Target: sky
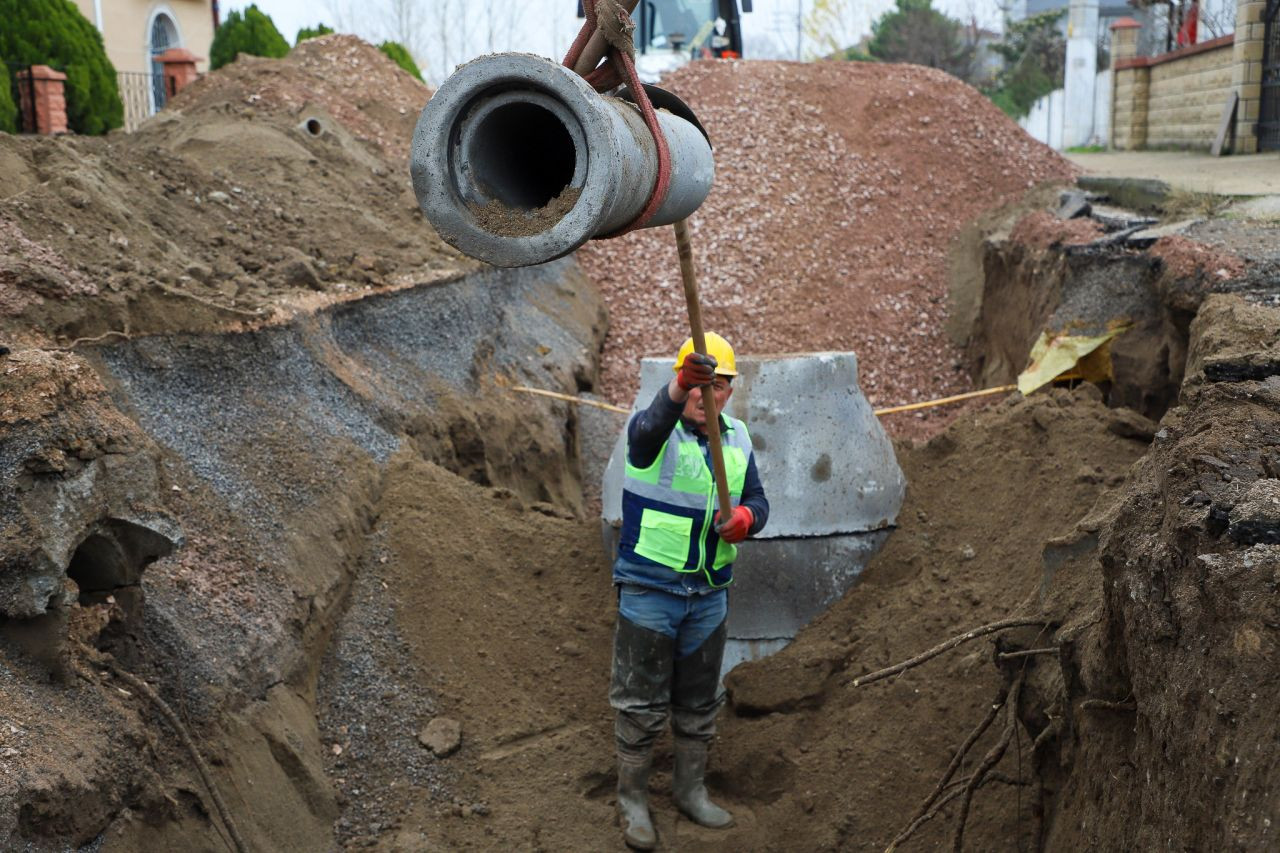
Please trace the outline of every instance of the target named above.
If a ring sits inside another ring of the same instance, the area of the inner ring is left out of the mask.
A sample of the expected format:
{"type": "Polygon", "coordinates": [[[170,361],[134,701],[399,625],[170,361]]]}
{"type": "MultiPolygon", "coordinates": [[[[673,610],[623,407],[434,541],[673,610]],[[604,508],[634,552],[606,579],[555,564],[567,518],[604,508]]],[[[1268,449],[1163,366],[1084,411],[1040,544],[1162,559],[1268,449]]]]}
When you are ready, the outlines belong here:
{"type": "MultiPolygon", "coordinates": [[[[341,32],[351,32],[375,42],[394,37],[393,11],[398,5],[415,11],[419,44],[414,52],[429,77],[437,81],[456,65],[493,50],[517,50],[561,58],[579,27],[575,0],[225,0],[221,5],[224,16],[234,9],[243,9],[252,2],[269,15],[290,44],[301,27],[323,22],[341,32]]],[[[743,34],[748,58],[796,58],[798,17],[809,14],[815,0],[754,0],[754,12],[743,16],[743,34]]],[[[871,21],[893,6],[893,0],[844,0],[849,16],[840,40],[850,45],[869,31],[871,21]]],[[[1001,16],[995,0],[935,0],[935,6],[950,15],[967,21],[975,17],[984,27],[999,30],[1001,16]]],[[[814,44],[802,36],[800,53],[811,54],[814,44]]]]}

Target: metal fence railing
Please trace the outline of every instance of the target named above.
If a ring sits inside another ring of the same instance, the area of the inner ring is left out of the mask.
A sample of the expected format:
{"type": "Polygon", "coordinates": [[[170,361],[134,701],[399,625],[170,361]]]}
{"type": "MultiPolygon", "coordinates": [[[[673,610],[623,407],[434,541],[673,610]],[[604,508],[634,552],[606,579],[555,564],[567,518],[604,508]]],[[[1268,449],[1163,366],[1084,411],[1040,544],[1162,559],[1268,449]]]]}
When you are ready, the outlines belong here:
{"type": "Polygon", "coordinates": [[[124,130],[132,133],[141,123],[164,107],[169,95],[166,89],[164,74],[159,73],[137,72],[117,72],[117,78],[119,94],[124,108],[124,130]]]}

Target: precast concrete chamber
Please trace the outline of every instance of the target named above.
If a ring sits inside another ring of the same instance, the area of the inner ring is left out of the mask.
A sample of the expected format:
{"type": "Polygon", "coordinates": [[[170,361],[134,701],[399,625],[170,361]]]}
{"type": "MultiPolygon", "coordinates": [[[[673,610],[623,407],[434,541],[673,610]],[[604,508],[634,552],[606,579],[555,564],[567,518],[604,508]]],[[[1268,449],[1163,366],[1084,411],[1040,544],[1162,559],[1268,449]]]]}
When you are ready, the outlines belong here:
{"type": "MultiPolygon", "coordinates": [[[[904,497],[905,481],[888,438],[857,383],[857,362],[855,354],[831,352],[800,355],[741,357],[727,413],[746,422],[751,436],[757,465],[770,505],[770,517],[762,534],[741,546],[731,586],[724,673],[743,661],[767,656],[783,648],[802,627],[846,593],[892,529],[904,497]]],[[[620,434],[603,477],[602,524],[605,548],[612,559],[621,528],[624,439],[620,434]]],[[[641,370],[641,385],[633,409],[647,407],[657,391],[673,377],[670,359],[644,359],[641,370]]]]}
{"type": "MultiPolygon", "coordinates": [[[[506,53],[481,57],[459,68],[438,90],[420,114],[412,143],[411,172],[419,207],[444,240],[466,254],[501,268],[539,264],[568,254],[593,237],[610,234],[632,224],[648,203],[659,172],[656,144],[635,104],[621,98],[600,95],[573,71],[539,56],[506,53]]],[[[648,226],[667,225],[688,217],[707,198],[715,175],[710,143],[695,124],[664,109],[657,116],[669,147],[672,170],[670,189],[648,226]]]]}

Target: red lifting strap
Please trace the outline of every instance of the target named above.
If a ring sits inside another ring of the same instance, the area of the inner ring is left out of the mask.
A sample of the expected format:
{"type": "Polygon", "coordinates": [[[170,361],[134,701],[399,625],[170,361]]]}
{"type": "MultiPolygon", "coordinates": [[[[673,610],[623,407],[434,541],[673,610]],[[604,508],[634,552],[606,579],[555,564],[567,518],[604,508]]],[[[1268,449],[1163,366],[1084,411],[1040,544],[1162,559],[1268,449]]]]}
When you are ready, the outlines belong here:
{"type": "Polygon", "coordinates": [[[597,92],[604,92],[626,82],[656,144],[658,164],[657,178],[648,202],[635,220],[619,230],[597,239],[617,237],[645,226],[665,201],[671,182],[671,166],[670,151],[653,106],[639,79],[634,60],[634,46],[631,40],[634,25],[625,9],[615,0],[582,0],[586,20],[563,62],[564,66],[574,69],[591,37],[598,29],[602,31],[609,45],[605,62],[583,77],[597,92]],[[606,16],[602,27],[598,16],[598,10],[606,16]]]}

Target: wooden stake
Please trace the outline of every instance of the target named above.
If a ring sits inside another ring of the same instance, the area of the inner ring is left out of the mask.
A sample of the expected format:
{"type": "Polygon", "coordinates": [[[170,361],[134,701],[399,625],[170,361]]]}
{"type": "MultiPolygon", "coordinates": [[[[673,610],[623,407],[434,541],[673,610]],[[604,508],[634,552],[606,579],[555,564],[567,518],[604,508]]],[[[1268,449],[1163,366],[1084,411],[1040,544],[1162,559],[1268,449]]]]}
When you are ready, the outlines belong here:
{"type": "MultiPolygon", "coordinates": [[[[700,354],[707,354],[707,350],[701,316],[695,269],[687,220],[679,220],[674,226],[694,350],[700,354]]],[[[709,441],[712,464],[719,501],[721,522],[727,522],[733,512],[723,456],[719,426],[719,416],[712,386],[703,386],[702,391],[704,408],[707,419],[706,431],[709,441]]]]}

